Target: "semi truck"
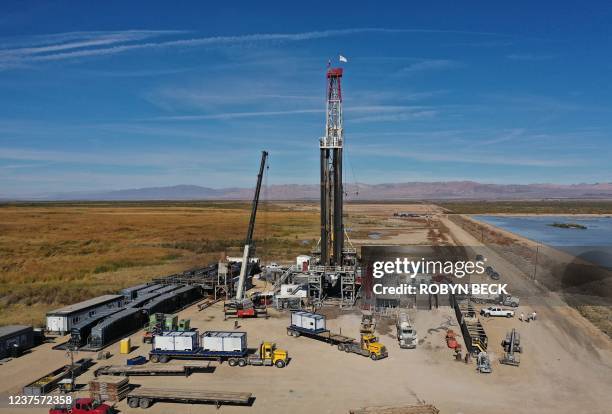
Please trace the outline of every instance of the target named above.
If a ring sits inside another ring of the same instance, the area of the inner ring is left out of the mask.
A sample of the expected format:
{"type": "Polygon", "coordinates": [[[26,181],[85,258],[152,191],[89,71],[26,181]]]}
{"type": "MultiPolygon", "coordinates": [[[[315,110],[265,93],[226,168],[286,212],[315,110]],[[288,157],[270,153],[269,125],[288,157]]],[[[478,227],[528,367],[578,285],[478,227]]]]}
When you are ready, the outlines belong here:
{"type": "Polygon", "coordinates": [[[150,362],[156,362],[167,363],[170,359],[205,360],[227,361],[230,366],[238,366],[243,367],[247,365],[285,367],[288,362],[288,351],[276,348],[276,344],[269,342],[263,342],[259,347],[259,355],[249,355],[246,332],[222,331],[206,331],[201,336],[197,330],[188,332],[166,332],[160,335],[156,335],[153,340],[153,345],[149,355],[150,362]]]}
{"type": "Polygon", "coordinates": [[[505,306],[514,307],[518,307],[520,303],[520,299],[518,297],[504,294],[478,294],[476,295],[472,294],[471,299],[474,303],[487,304],[495,304],[505,306]]]}
{"type": "Polygon", "coordinates": [[[402,311],[398,316],[396,323],[396,334],[400,347],[404,349],[412,349],[416,348],[417,342],[417,333],[411,323],[407,313],[402,311]]]}
{"type": "Polygon", "coordinates": [[[303,336],[326,342],[337,346],[337,349],[349,353],[353,353],[368,357],[374,360],[382,359],[388,357],[388,352],[386,348],[373,333],[362,333],[359,341],[353,338],[332,332],[326,328],[326,321],[325,316],[309,312],[301,311],[291,313],[291,324],[287,328],[287,335],[295,337],[303,336]]]}

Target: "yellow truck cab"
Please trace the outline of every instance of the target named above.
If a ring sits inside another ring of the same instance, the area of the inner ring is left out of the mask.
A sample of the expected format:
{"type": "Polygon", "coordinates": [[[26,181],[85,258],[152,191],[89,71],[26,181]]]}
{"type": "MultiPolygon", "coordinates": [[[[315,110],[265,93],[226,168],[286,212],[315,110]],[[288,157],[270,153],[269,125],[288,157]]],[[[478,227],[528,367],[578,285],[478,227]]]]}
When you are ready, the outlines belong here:
{"type": "Polygon", "coordinates": [[[262,361],[266,361],[263,363],[266,365],[274,365],[279,368],[285,367],[288,361],[288,355],[287,351],[281,349],[277,349],[275,343],[269,342],[263,342],[260,346],[260,357],[262,361]]]}
{"type": "Polygon", "coordinates": [[[365,334],[361,336],[361,349],[368,352],[371,359],[376,360],[384,358],[388,356],[388,353],[385,346],[379,342],[379,338],[372,334],[365,334]]]}

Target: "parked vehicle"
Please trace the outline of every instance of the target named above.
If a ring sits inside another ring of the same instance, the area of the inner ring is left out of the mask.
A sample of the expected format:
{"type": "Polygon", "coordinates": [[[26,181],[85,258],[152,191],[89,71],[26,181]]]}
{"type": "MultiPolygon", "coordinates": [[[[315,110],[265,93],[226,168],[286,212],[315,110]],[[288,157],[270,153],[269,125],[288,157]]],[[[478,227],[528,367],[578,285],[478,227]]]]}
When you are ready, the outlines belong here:
{"type": "Polygon", "coordinates": [[[486,317],[509,317],[509,318],[514,316],[514,311],[512,310],[499,307],[495,307],[491,306],[486,308],[481,309],[480,314],[486,317]]]}
{"type": "Polygon", "coordinates": [[[111,406],[97,401],[91,398],[77,398],[72,406],[56,406],[50,409],[49,410],[49,414],[113,414],[116,412],[111,406]]]}
{"type": "Polygon", "coordinates": [[[518,307],[520,303],[520,299],[518,297],[504,294],[480,294],[474,295],[471,296],[471,300],[475,303],[480,303],[484,304],[487,303],[505,306],[514,307],[514,308],[518,307]]]}
{"type": "Polygon", "coordinates": [[[287,335],[296,337],[303,336],[323,341],[337,346],[338,350],[350,353],[355,353],[376,360],[384,358],[388,356],[387,348],[381,343],[375,335],[371,334],[362,333],[359,342],[352,338],[336,333],[334,333],[326,329],[326,321],[325,316],[309,312],[298,311],[291,314],[291,325],[287,327],[287,335]]]}
{"type": "Polygon", "coordinates": [[[408,316],[406,312],[401,312],[398,317],[396,324],[396,334],[400,347],[406,349],[412,349],[416,348],[417,342],[417,333],[412,325],[408,316]]]}
{"type": "Polygon", "coordinates": [[[172,359],[201,359],[227,361],[230,366],[262,365],[269,366],[273,365],[282,369],[288,363],[288,354],[285,350],[277,349],[275,344],[270,342],[263,342],[259,348],[259,356],[248,356],[247,337],[246,332],[221,331],[207,331],[200,336],[196,330],[189,332],[168,332],[155,336],[153,340],[153,348],[150,353],[150,361],[155,363],[159,362],[165,363],[172,359]]]}

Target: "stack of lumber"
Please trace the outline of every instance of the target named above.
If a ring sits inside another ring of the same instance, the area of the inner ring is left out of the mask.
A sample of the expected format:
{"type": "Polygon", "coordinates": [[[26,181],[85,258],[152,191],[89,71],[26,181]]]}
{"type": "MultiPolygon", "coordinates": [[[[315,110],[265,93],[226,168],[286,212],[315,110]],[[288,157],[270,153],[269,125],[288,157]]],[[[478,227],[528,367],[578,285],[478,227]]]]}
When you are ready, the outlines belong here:
{"type": "Polygon", "coordinates": [[[125,398],[130,389],[129,386],[129,380],[127,377],[105,376],[101,376],[89,382],[90,397],[102,401],[106,401],[117,402],[125,398]]]}
{"type": "Polygon", "coordinates": [[[359,409],[350,410],[350,414],[438,414],[439,410],[434,406],[430,404],[415,404],[417,405],[397,406],[364,407],[359,409]]]}

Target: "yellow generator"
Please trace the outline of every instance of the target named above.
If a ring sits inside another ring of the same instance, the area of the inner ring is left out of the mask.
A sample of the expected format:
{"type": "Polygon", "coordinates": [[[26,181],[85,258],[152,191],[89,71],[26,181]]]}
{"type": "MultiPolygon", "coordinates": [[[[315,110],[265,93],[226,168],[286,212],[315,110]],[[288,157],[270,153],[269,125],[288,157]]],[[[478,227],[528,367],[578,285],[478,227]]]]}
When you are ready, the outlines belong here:
{"type": "Polygon", "coordinates": [[[125,338],[120,341],[120,354],[129,354],[131,351],[131,343],[130,338],[125,338]]]}

